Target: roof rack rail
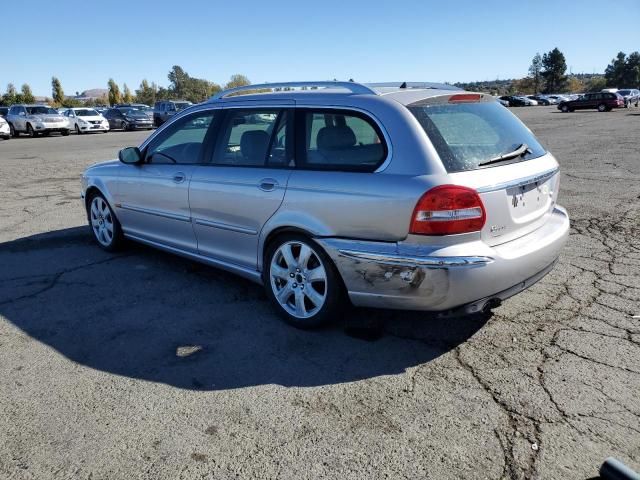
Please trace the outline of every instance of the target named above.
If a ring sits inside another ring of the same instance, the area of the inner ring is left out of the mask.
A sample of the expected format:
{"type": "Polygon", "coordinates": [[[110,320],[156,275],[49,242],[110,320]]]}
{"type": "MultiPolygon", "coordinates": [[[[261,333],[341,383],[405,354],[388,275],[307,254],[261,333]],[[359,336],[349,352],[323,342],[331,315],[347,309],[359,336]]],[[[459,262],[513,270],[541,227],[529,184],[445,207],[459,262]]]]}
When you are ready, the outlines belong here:
{"type": "Polygon", "coordinates": [[[237,92],[252,90],[274,89],[295,88],[300,88],[304,87],[309,88],[315,87],[322,88],[338,88],[345,89],[354,94],[378,94],[375,90],[365,85],[355,82],[333,81],[304,81],[300,82],[285,82],[258,84],[249,85],[232,88],[220,92],[211,97],[209,101],[219,100],[237,92]]]}

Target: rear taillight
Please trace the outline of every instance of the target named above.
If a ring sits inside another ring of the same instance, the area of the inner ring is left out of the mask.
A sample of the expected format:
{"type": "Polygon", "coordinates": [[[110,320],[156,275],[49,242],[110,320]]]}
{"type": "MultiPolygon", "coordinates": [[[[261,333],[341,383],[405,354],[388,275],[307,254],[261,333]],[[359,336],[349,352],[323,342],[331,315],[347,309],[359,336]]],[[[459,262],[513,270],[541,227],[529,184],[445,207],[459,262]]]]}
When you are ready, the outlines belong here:
{"type": "Polygon", "coordinates": [[[486,218],[484,206],[477,192],[471,188],[454,185],[441,185],[431,189],[422,196],[415,207],[410,228],[410,234],[431,235],[442,235],[466,233],[481,230],[484,225],[486,218]]]}

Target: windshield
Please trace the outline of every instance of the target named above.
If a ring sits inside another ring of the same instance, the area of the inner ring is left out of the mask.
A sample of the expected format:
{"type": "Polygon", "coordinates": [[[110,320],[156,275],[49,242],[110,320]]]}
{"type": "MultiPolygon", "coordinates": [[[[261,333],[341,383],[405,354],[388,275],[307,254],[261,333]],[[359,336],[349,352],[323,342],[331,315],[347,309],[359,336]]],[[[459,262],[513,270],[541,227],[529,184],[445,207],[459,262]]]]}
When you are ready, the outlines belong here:
{"type": "Polygon", "coordinates": [[[26,107],[27,112],[29,115],[48,114],[58,114],[57,110],[54,109],[46,106],[34,106],[32,107],[26,107]]]}
{"type": "Polygon", "coordinates": [[[123,114],[132,116],[145,115],[141,111],[135,108],[131,107],[126,107],[124,108],[119,108],[119,109],[123,114]]]}
{"type": "Polygon", "coordinates": [[[631,90],[619,90],[618,93],[623,96],[629,95],[631,92],[631,90]]]}
{"type": "Polygon", "coordinates": [[[184,109],[191,105],[189,102],[175,102],[176,109],[179,111],[184,109]]]}
{"type": "Polygon", "coordinates": [[[546,153],[531,131],[513,114],[495,101],[475,103],[437,104],[407,106],[417,119],[431,140],[448,172],[454,172],[478,169],[481,163],[511,152],[526,144],[529,149],[526,155],[509,160],[514,162],[538,158],[546,153]]]}
{"type": "Polygon", "coordinates": [[[85,117],[98,116],[99,114],[96,110],[92,109],[81,109],[79,110],[75,110],[76,115],[80,117],[85,117]]]}

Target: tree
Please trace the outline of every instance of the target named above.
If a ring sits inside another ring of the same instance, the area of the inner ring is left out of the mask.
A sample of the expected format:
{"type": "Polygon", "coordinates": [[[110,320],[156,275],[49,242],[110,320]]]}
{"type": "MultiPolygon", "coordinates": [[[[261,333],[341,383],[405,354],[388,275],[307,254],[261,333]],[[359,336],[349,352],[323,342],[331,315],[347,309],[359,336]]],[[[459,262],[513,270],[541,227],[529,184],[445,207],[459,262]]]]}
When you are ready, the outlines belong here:
{"type": "Polygon", "coordinates": [[[542,70],[541,74],[545,81],[545,92],[550,93],[559,92],[564,90],[567,82],[566,71],[567,68],[564,54],[556,47],[549,52],[544,54],[542,58],[542,70]]]}
{"type": "Polygon", "coordinates": [[[110,105],[112,106],[123,102],[121,97],[120,90],[116,82],[111,78],[110,78],[108,82],[108,100],[110,105]]]}
{"type": "Polygon", "coordinates": [[[123,86],[123,99],[124,103],[128,103],[128,104],[133,102],[133,97],[131,91],[127,85],[126,82],[123,86]]]}
{"type": "Polygon", "coordinates": [[[156,100],[158,89],[154,82],[150,86],[149,83],[146,79],[143,79],[141,83],[139,88],[135,92],[137,101],[144,104],[149,105],[153,105],[158,100],[156,100]]]}
{"type": "Polygon", "coordinates": [[[627,58],[625,66],[624,81],[621,86],[625,87],[636,88],[640,87],[640,52],[636,51],[630,54],[627,58]]]}
{"type": "Polygon", "coordinates": [[[244,86],[252,84],[247,77],[241,74],[235,74],[230,77],[229,81],[224,87],[224,89],[229,89],[244,86]]]}
{"type": "Polygon", "coordinates": [[[523,94],[527,95],[537,93],[535,86],[533,77],[524,77],[524,78],[513,81],[512,86],[512,93],[517,94],[523,94]]]}
{"type": "Polygon", "coordinates": [[[606,68],[605,71],[605,75],[607,86],[612,87],[622,87],[624,82],[625,71],[626,65],[626,54],[623,52],[619,52],[616,56],[606,68]]]}
{"type": "Polygon", "coordinates": [[[52,96],[54,103],[60,105],[64,102],[65,98],[61,83],[58,78],[54,76],[51,81],[52,89],[52,96]]]}
{"type": "Polygon", "coordinates": [[[6,106],[9,106],[18,102],[16,101],[17,93],[15,86],[11,83],[7,84],[6,92],[1,99],[1,103],[6,106]]]}
{"type": "Polygon", "coordinates": [[[567,87],[569,92],[572,93],[579,93],[584,91],[585,87],[585,85],[581,80],[574,76],[572,76],[568,78],[567,87]]]}
{"type": "Polygon", "coordinates": [[[534,93],[537,94],[540,90],[541,83],[542,79],[542,70],[543,66],[542,62],[542,58],[540,54],[536,53],[529,68],[529,75],[532,81],[534,93]]]}
{"type": "MultiPolygon", "coordinates": [[[[201,102],[215,93],[220,90],[220,86],[204,79],[200,79],[192,77],[180,67],[175,65],[168,74],[168,78],[171,84],[167,90],[166,95],[171,98],[182,99],[188,100],[195,103],[201,102]]],[[[159,92],[157,97],[162,98],[161,92],[164,96],[165,91],[159,92]]]]}
{"type": "Polygon", "coordinates": [[[21,90],[22,102],[27,103],[33,103],[35,102],[35,98],[29,85],[25,83],[25,84],[22,85],[21,90]]]}
{"type": "Polygon", "coordinates": [[[607,86],[607,80],[602,76],[594,76],[585,84],[585,90],[588,92],[599,92],[607,86]]]}

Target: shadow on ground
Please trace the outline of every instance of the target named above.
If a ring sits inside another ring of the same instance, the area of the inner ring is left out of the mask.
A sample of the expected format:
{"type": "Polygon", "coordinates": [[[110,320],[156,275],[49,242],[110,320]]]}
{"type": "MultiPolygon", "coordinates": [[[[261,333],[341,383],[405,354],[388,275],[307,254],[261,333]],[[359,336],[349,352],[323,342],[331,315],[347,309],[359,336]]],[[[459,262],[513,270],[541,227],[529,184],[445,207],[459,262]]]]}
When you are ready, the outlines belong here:
{"type": "Polygon", "coordinates": [[[0,274],[0,315],[32,338],[49,346],[75,362],[102,371],[132,378],[159,382],[185,389],[217,390],[267,384],[290,386],[318,386],[400,373],[409,368],[428,362],[465,341],[481,328],[487,318],[436,319],[425,313],[349,310],[331,327],[315,332],[299,331],[286,325],[274,314],[261,287],[230,274],[141,246],[130,245],[120,254],[108,254],[94,245],[85,226],[28,237],[0,244],[0,265],[5,266],[0,274]]]}

